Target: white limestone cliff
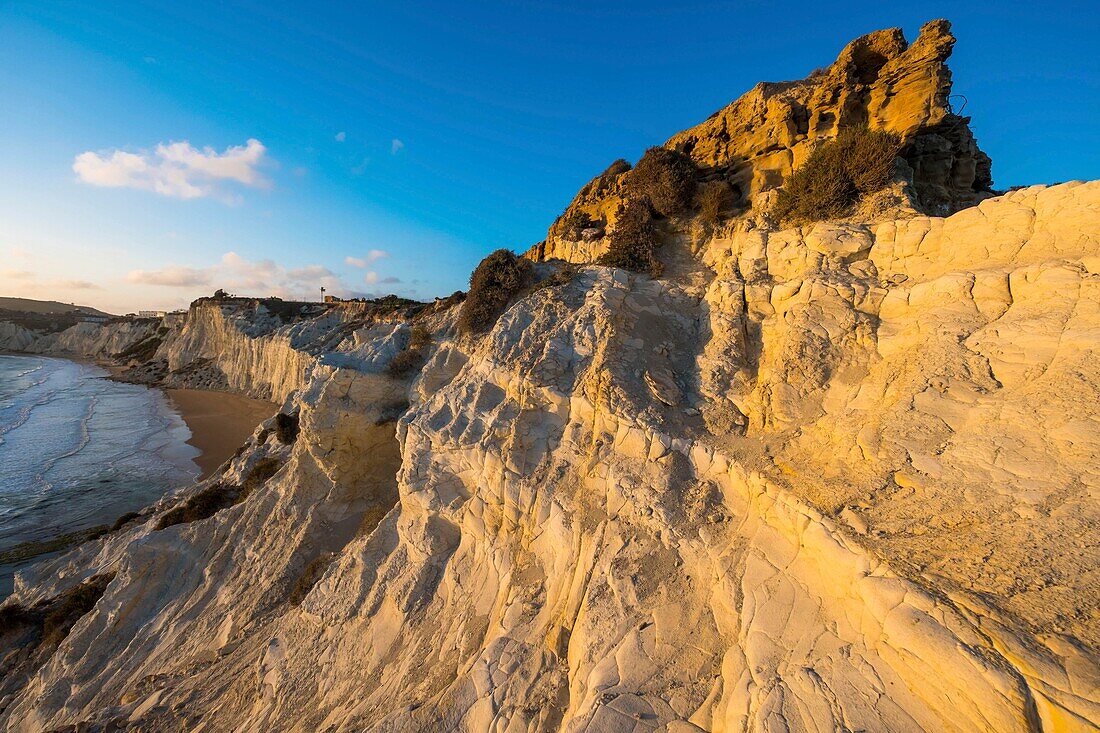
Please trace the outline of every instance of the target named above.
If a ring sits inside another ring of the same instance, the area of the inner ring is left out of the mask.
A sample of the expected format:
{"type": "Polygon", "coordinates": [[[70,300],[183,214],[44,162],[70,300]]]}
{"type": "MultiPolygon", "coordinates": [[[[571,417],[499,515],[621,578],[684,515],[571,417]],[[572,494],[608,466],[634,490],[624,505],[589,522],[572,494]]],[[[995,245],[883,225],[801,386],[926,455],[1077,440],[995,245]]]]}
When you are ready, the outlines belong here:
{"type": "Polygon", "coordinates": [[[203,307],[156,348],[171,373],[205,359],[225,377],[223,387],[280,400],[300,419],[301,435],[287,446],[266,425],[220,475],[163,502],[124,528],[21,575],[10,606],[63,596],[91,577],[111,577],[105,591],[52,652],[32,664],[1,630],[0,723],[11,732],[62,728],[219,731],[786,731],[790,730],[1009,731],[1095,730],[1100,724],[1100,547],[1097,543],[1100,419],[1100,181],[1019,190],[946,218],[920,217],[871,225],[819,225],[780,232],[741,228],[670,248],[661,280],[588,265],[568,284],[537,289],[513,303],[484,337],[459,338],[453,308],[416,316],[434,337],[426,365],[412,382],[387,376],[386,366],[408,337],[408,318],[358,318],[334,311],[282,325],[257,314],[203,307]],[[203,519],[155,529],[170,508],[212,486],[243,486],[263,461],[278,470],[244,498],[203,519]]]}

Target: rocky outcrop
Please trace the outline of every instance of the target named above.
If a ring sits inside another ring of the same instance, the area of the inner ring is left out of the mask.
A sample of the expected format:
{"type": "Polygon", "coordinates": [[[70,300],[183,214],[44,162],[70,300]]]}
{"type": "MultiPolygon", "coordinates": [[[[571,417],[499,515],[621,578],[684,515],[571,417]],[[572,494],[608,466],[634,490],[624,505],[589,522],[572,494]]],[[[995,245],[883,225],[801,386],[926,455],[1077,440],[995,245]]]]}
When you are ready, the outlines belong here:
{"type": "MultiPolygon", "coordinates": [[[[907,43],[900,29],[879,30],[848,43],[834,63],[800,81],[760,84],[700,124],[675,135],[664,146],[687,154],[698,165],[700,181],[724,180],[732,187],[734,208],[762,212],[769,208],[776,192],[820,143],[837,137],[842,130],[863,127],[897,134],[902,142],[900,178],[904,204],[926,214],[945,216],[973,205],[992,195],[991,160],[978,147],[966,118],[954,113],[950,104],[951,74],[946,62],[956,41],[946,20],[929,21],[912,44],[907,43]]],[[[573,236],[560,225],[578,211],[600,223],[613,225],[623,202],[624,166],[617,166],[595,178],[581,190],[545,239],[528,254],[537,261],[557,258],[575,262],[591,262],[608,247],[606,238],[573,236]]]]}
{"type": "Polygon", "coordinates": [[[937,20],[923,26],[917,39],[910,46],[898,28],[874,32],[850,42],[832,65],[799,82],[763,83],[701,124],[672,137],[665,145],[688,153],[701,167],[722,171],[748,197],[780,187],[787,176],[804,161],[817,141],[836,137],[841,129],[864,126],[898,134],[905,145],[901,154],[912,168],[918,203],[926,212],[942,215],[969,206],[987,196],[992,183],[990,159],[978,149],[965,119],[954,114],[948,100],[951,90],[951,75],[946,63],[955,41],[947,21],[937,20]]]}
{"type": "Polygon", "coordinates": [[[154,530],[172,497],[126,528],[19,576],[15,600],[29,607],[92,578],[114,576],[99,599],[25,685],[0,702],[6,729],[31,731],[81,723],[155,730],[589,731],[808,730],[975,731],[1095,730],[1100,722],[1098,488],[1100,350],[1100,182],[1017,191],[947,218],[920,217],[872,226],[828,224],[776,232],[746,228],[697,242],[657,280],[610,268],[586,266],[571,281],[534,289],[511,306],[484,337],[457,338],[453,309],[417,318],[434,337],[423,371],[410,382],[384,374],[410,326],[405,319],[342,327],[334,314],[298,324],[319,353],[284,409],[299,415],[302,434],[288,446],[263,428],[214,482],[243,486],[259,461],[277,460],[278,471],[237,503],[205,519],[154,530]]]}

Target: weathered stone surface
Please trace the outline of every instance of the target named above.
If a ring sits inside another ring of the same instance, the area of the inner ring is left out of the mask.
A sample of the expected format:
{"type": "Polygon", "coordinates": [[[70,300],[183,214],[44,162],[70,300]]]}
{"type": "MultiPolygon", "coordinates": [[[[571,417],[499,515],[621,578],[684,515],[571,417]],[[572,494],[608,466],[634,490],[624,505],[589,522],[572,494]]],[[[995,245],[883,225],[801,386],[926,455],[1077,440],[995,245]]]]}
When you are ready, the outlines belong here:
{"type": "MultiPolygon", "coordinates": [[[[264,458],[279,461],[279,471],[243,501],[204,520],[153,532],[156,515],[24,573],[15,599],[28,604],[57,595],[96,574],[116,573],[104,595],[25,686],[0,703],[5,729],[24,732],[117,721],[141,730],[604,731],[862,730],[935,731],[1095,730],[1100,720],[1100,545],[1100,463],[1100,182],[1021,190],[947,218],[920,217],[872,225],[824,224],[776,233],[747,228],[697,242],[698,258],[673,263],[662,280],[590,266],[566,285],[537,289],[511,306],[486,336],[456,340],[453,310],[425,320],[434,340],[423,372],[410,384],[382,376],[402,322],[348,328],[335,314],[297,325],[299,341],[281,329],[226,329],[227,353],[280,347],[316,351],[286,405],[301,414],[302,436],[290,447],[259,431],[219,480],[237,485],[264,458]],[[301,577],[316,580],[291,604],[301,577]]],[[[210,335],[227,327],[190,321],[210,335]]]]}
{"type": "MultiPolygon", "coordinates": [[[[944,216],[973,205],[992,195],[991,161],[978,147],[965,118],[954,114],[949,103],[952,76],[946,62],[956,41],[946,20],[927,22],[914,42],[908,45],[899,28],[878,31],[852,41],[842,50],[835,62],[800,81],[760,84],[700,124],[671,137],[664,146],[688,153],[700,168],[701,179],[724,178],[732,187],[736,206],[763,211],[771,204],[773,193],[822,141],[833,139],[844,129],[864,127],[896,133],[902,140],[903,176],[909,203],[922,213],[944,216]]],[[[622,202],[623,173],[614,167],[581,189],[563,217],[576,210],[613,225],[622,202]]],[[[606,240],[589,238],[573,239],[556,223],[545,240],[528,253],[535,260],[557,258],[575,262],[591,262],[607,248],[606,240]]]]}

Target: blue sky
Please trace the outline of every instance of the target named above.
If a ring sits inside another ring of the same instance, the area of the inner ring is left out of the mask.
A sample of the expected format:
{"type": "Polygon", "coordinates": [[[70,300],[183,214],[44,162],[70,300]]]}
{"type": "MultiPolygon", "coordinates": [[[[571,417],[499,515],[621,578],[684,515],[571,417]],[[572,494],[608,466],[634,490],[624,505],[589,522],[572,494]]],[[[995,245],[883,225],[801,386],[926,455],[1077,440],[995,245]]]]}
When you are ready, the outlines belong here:
{"type": "Polygon", "coordinates": [[[113,311],[179,307],[221,285],[248,294],[306,295],[325,282],[332,293],[398,293],[426,299],[464,288],[471,268],[498,246],[521,250],[537,241],[580,186],[618,156],[634,160],[648,147],[699,121],[761,80],[794,79],[832,61],[847,40],[880,27],[901,26],[910,40],[928,18],[948,17],[959,40],[952,62],[956,92],[966,95],[980,145],[993,157],[996,186],[1100,178],[1100,67],[1095,47],[1100,21],[1094,3],[687,2],[527,3],[65,3],[9,1],[0,6],[0,294],[83,302],[113,311]]]}

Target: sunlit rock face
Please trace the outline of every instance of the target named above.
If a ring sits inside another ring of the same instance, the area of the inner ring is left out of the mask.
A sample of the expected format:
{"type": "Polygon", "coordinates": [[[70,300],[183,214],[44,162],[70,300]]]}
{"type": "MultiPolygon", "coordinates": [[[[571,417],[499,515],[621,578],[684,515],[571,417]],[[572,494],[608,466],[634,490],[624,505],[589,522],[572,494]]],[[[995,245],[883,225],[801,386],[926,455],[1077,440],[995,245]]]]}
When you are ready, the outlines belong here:
{"type": "Polygon", "coordinates": [[[1019,190],[946,218],[921,216],[869,225],[823,224],[776,232],[747,228],[668,248],[666,275],[658,280],[606,267],[584,266],[572,281],[524,294],[484,336],[458,337],[455,308],[414,317],[433,337],[422,372],[398,381],[385,368],[409,336],[410,318],[353,318],[335,311],[276,326],[259,313],[193,313],[156,355],[172,364],[209,357],[233,389],[282,398],[302,429],[289,445],[263,425],[222,474],[163,502],[129,525],[19,577],[14,601],[30,608],[96,577],[114,577],[51,655],[26,653],[29,636],[0,631],[8,670],[0,718],[8,731],[38,731],[85,723],[93,729],[240,731],[773,731],[804,730],[979,731],[1090,730],[1100,721],[1097,527],[1100,437],[1100,182],[1019,190]],[[275,472],[209,517],[156,529],[168,509],[214,485],[244,487],[261,463],[275,472]],[[300,372],[271,366],[300,359],[300,372]]]}
{"type": "MultiPolygon", "coordinates": [[[[990,157],[981,151],[969,127],[969,117],[959,116],[966,99],[952,96],[951,73],[947,63],[955,42],[948,21],[938,20],[923,25],[919,35],[910,45],[899,28],[877,31],[849,42],[835,61],[797,82],[762,82],[705,121],[672,137],[663,146],[686,153],[698,167],[701,180],[724,180],[732,187],[734,206],[749,216],[769,209],[776,191],[822,142],[836,138],[842,131],[863,128],[894,133],[902,143],[898,173],[899,201],[916,212],[945,217],[993,195],[990,157]]],[[[562,259],[574,262],[594,261],[609,245],[599,228],[579,237],[561,225],[571,212],[582,212],[602,226],[616,222],[623,202],[625,172],[612,168],[583,187],[545,238],[528,253],[534,260],[562,259]]]]}

